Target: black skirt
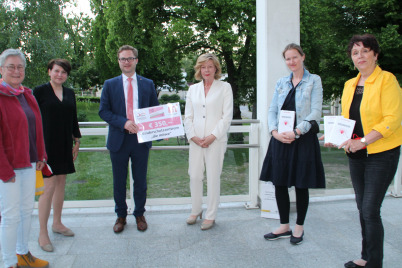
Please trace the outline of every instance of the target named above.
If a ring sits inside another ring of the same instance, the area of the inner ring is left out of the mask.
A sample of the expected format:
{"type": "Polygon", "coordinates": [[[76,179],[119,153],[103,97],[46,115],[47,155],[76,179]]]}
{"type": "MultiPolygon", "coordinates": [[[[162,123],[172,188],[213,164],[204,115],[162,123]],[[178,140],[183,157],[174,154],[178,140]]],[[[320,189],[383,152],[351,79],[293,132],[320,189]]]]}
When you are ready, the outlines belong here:
{"type": "Polygon", "coordinates": [[[316,134],[308,132],[290,144],[284,144],[272,137],[268,149],[261,172],[260,180],[265,181],[272,181],[275,186],[285,186],[290,187],[294,186],[298,188],[325,188],[325,177],[323,165],[321,158],[320,146],[316,134]]]}

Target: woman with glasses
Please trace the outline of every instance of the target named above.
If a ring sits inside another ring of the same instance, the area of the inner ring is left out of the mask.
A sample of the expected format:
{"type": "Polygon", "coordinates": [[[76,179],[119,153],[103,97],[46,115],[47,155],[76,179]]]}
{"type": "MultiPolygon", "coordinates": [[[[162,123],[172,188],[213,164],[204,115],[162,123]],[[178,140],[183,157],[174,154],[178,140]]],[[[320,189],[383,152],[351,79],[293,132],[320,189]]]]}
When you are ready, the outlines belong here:
{"type": "Polygon", "coordinates": [[[46,155],[42,129],[42,121],[38,105],[30,89],[22,86],[25,75],[26,58],[20,50],[14,49],[6,49],[0,56],[0,146],[0,206],[2,218],[1,223],[1,233],[0,238],[3,261],[5,267],[48,267],[49,262],[33,257],[28,248],[28,243],[31,224],[31,217],[34,205],[36,178],[36,170],[40,170],[44,167],[46,160],[46,155]]]}
{"type": "Polygon", "coordinates": [[[356,121],[353,133],[356,138],[348,140],[339,146],[345,150],[349,159],[349,168],[359,214],[362,233],[362,249],[360,258],[345,263],[345,267],[349,268],[360,267],[373,267],[380,268],[383,264],[384,230],[380,213],[383,200],[390,184],[395,176],[400,156],[400,147],[402,143],[402,93],[401,88],[396,78],[392,73],[383,70],[376,64],[381,49],[374,35],[366,34],[353,36],[349,43],[347,50],[348,55],[359,72],[357,77],[348,80],[345,84],[341,100],[343,116],[356,121]]]}
{"type": "Polygon", "coordinates": [[[39,197],[39,219],[40,225],[39,244],[43,251],[52,252],[54,249],[49,237],[47,226],[48,221],[52,204],[53,202],[53,215],[52,232],[71,237],[74,236],[74,232],[62,223],[61,218],[65,192],[66,176],[75,172],[74,162],[78,155],[81,134],[78,125],[75,95],[73,90],[62,86],[66,81],[71,70],[71,66],[68,60],[62,59],[53,59],[48,64],[47,72],[50,78],[50,82],[39,86],[34,89],[34,94],[40,107],[43,123],[44,136],[48,158],[48,165],[52,168],[53,175],[48,178],[44,178],[44,194],[39,197]]]}

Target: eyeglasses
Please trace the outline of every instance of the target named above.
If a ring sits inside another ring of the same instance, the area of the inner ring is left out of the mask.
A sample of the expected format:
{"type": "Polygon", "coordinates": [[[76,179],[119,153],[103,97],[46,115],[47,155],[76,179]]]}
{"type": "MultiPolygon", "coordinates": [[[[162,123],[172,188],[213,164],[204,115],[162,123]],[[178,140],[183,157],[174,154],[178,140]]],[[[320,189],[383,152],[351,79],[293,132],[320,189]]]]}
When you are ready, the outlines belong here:
{"type": "Polygon", "coordinates": [[[132,62],[136,59],[138,58],[135,57],[130,57],[126,58],[119,58],[118,60],[122,62],[132,62]]]}
{"type": "Polygon", "coordinates": [[[12,65],[7,65],[9,66],[4,66],[8,71],[12,72],[16,70],[16,68],[19,72],[23,72],[25,69],[25,67],[21,65],[16,66],[12,65]]]}

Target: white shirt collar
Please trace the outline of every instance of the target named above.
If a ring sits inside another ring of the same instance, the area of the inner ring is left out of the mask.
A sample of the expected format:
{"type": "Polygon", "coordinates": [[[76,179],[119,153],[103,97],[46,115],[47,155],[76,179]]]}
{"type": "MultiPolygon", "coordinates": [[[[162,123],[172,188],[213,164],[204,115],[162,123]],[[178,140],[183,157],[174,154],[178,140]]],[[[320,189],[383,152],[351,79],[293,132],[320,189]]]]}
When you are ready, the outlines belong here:
{"type": "MultiPolygon", "coordinates": [[[[127,76],[123,73],[122,72],[123,81],[125,81],[130,77],[127,76]]],[[[131,77],[133,80],[134,81],[138,80],[137,79],[136,71],[132,77],[131,77]]]]}

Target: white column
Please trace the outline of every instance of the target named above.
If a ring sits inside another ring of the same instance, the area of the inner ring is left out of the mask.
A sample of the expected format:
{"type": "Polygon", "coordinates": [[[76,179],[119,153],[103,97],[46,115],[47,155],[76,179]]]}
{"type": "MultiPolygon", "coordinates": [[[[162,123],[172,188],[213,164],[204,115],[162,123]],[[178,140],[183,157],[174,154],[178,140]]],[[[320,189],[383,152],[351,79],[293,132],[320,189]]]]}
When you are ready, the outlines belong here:
{"type": "Polygon", "coordinates": [[[282,52],[286,45],[293,42],[294,43],[300,44],[300,13],[299,0],[256,0],[257,10],[256,19],[257,25],[257,117],[261,123],[259,140],[261,145],[259,155],[259,172],[261,168],[269,143],[269,137],[267,120],[269,107],[275,87],[276,82],[280,77],[290,74],[283,59],[282,52]]]}

